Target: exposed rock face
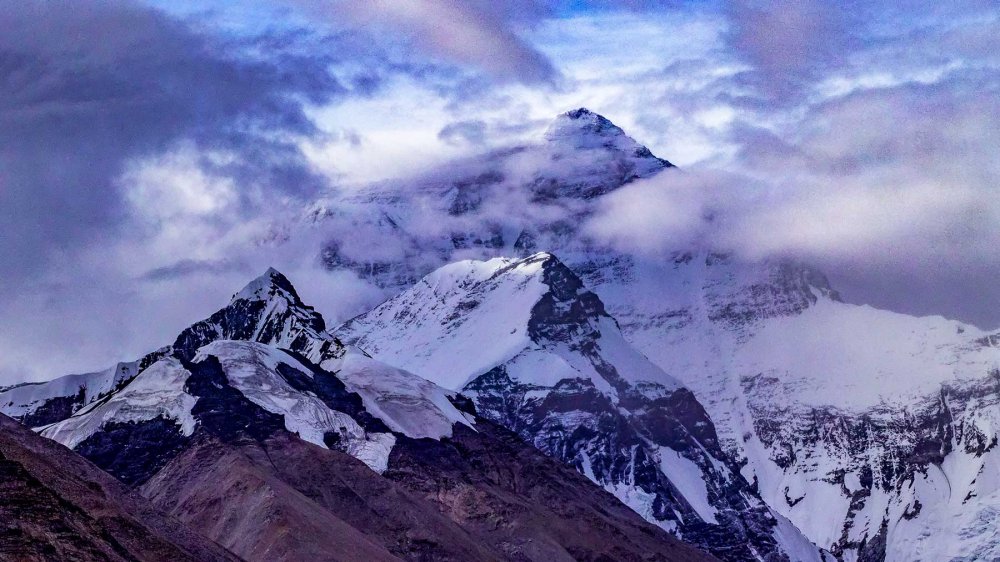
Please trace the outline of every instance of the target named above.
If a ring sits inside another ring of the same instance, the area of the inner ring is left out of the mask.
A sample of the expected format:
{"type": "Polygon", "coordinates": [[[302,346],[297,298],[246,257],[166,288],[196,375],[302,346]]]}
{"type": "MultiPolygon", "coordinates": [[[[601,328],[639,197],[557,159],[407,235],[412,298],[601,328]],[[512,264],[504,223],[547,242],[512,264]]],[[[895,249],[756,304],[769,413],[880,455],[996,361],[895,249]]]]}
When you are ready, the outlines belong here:
{"type": "Polygon", "coordinates": [[[173,519],[154,509],[147,500],[128,490],[124,485],[74,453],[55,443],[40,437],[6,416],[0,415],[0,559],[23,561],[189,561],[196,562],[237,560],[230,553],[173,519]]]}
{"type": "MultiPolygon", "coordinates": [[[[380,363],[326,333],[322,318],[301,302],[288,280],[272,269],[235,295],[227,307],[191,327],[114,391],[84,405],[71,416],[40,429],[42,434],[69,446],[151,498],[155,504],[248,560],[572,560],[695,560],[712,558],[649,524],[585,479],[477,415],[469,400],[407,372],[380,363]]],[[[57,380],[39,394],[53,396],[72,386],[57,380]]],[[[16,406],[29,415],[39,402],[16,406]]]]}
{"type": "Polygon", "coordinates": [[[477,545],[472,538],[427,504],[346,454],[313,446],[283,432],[266,439],[223,442],[213,438],[201,438],[142,486],[142,493],[158,505],[247,560],[395,560],[428,557],[445,560],[489,559],[489,551],[477,545]]]}
{"type": "Polygon", "coordinates": [[[459,427],[451,440],[433,441],[404,439],[394,451],[387,477],[404,484],[436,504],[443,512],[495,548],[505,560],[529,559],[534,560],[703,560],[711,557],[676,541],[664,542],[664,531],[642,521],[639,516],[576,472],[542,455],[514,434],[482,419],[475,428],[459,427]]]}
{"type": "Polygon", "coordinates": [[[594,560],[709,560],[708,556],[679,543],[663,541],[662,531],[644,526],[637,516],[574,473],[558,467],[513,436],[493,427],[485,438],[480,430],[458,429],[453,440],[406,440],[394,449],[388,471],[381,477],[350,456],[315,446],[283,434],[261,441],[244,440],[228,444],[208,441],[189,449],[143,486],[142,492],[164,508],[247,559],[275,560],[320,559],[346,560],[421,559],[448,560],[594,560]]]}
{"type": "Polygon", "coordinates": [[[564,462],[614,494],[648,520],[725,559],[818,560],[822,554],[789,525],[772,514],[722,450],[712,422],[694,395],[632,348],[621,335],[601,300],[553,255],[541,253],[522,260],[454,263],[424,278],[416,286],[337,329],[339,338],[366,347],[375,357],[406,368],[472,397],[480,414],[516,432],[544,453],[564,462]]]}
{"type": "Polygon", "coordinates": [[[780,406],[765,402],[759,393],[774,393],[780,382],[759,377],[744,379],[758,444],[768,456],[751,467],[761,474],[762,483],[785,497],[774,502],[814,532],[822,531],[833,552],[845,558],[857,555],[858,560],[950,559],[954,558],[991,559],[999,555],[994,528],[1000,468],[996,454],[997,433],[995,429],[1000,403],[995,377],[988,376],[978,380],[944,382],[938,392],[866,408],[797,404],[780,406]],[[809,512],[821,501],[830,511],[822,528],[809,512]],[[946,539],[934,539],[947,528],[946,539]]]}

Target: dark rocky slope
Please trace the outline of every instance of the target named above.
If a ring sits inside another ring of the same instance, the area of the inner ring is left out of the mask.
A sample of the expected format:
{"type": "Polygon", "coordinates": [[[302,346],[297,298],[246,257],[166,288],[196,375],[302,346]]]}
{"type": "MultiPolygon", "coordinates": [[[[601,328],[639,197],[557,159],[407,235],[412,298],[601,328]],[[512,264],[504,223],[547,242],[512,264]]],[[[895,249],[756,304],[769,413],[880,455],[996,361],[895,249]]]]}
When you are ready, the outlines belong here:
{"type": "Polygon", "coordinates": [[[58,444],[43,438],[6,416],[0,414],[0,559],[20,562],[39,561],[183,561],[200,562],[237,560],[230,553],[188,528],[180,522],[161,513],[146,500],[78,455],[58,444]]]}

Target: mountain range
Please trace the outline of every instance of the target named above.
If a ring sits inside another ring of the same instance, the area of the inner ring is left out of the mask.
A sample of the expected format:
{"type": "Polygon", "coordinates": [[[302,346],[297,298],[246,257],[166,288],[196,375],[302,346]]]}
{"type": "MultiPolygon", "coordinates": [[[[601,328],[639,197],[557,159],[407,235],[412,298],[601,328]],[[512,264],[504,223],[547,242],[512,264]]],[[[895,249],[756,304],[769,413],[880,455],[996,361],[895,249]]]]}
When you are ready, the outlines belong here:
{"type": "Polygon", "coordinates": [[[351,275],[377,289],[358,316],[333,327],[301,300],[289,279],[271,269],[235,294],[227,306],[181,332],[171,344],[111,369],[0,390],[0,410],[118,478],[119,495],[142,507],[153,535],[169,524],[199,531],[205,552],[251,560],[355,559],[516,560],[837,560],[848,561],[985,560],[1000,558],[1000,467],[996,450],[1000,419],[1000,335],[940,317],[916,317],[845,302],[820,270],[791,258],[746,259],[723,248],[683,247],[653,254],[621,248],[596,239],[586,225],[619,190],[664,189],[648,178],[684,173],[593,111],[578,109],[557,117],[538,144],[511,147],[455,162],[415,178],[340,189],[311,204],[284,232],[323,239],[315,254],[325,269],[351,275]]]}
{"type": "Polygon", "coordinates": [[[470,400],[405,371],[382,363],[328,334],[321,316],[301,301],[288,279],[272,269],[235,294],[229,305],[181,332],[173,343],[121,368],[4,391],[6,410],[20,412],[20,420],[43,420],[37,431],[77,453],[143,495],[155,509],[189,526],[244,560],[646,560],[711,559],[647,522],[573,470],[539,452],[502,427],[476,414],[470,400]]]}

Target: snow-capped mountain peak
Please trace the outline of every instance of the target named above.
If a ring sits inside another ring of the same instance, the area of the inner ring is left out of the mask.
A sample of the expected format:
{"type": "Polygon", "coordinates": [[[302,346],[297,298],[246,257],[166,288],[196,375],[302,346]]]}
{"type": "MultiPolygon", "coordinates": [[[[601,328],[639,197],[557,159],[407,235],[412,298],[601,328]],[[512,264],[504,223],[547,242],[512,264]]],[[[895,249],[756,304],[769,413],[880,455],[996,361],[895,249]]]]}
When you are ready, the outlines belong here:
{"type": "MultiPolygon", "coordinates": [[[[289,280],[272,268],[240,290],[226,307],[181,332],[173,345],[148,355],[110,382],[106,373],[93,374],[93,381],[70,377],[39,385],[36,393],[46,400],[16,392],[0,393],[4,410],[32,422],[38,409],[53,410],[50,423],[41,428],[42,434],[92,457],[102,458],[117,446],[106,438],[116,432],[146,432],[158,435],[161,442],[182,445],[200,428],[214,435],[266,435],[281,427],[316,445],[340,449],[383,472],[397,437],[438,439],[451,436],[453,424],[462,424],[475,431],[475,418],[451,402],[456,394],[410,373],[379,363],[360,350],[347,348],[325,330],[323,318],[301,300],[289,280]],[[71,407],[54,411],[46,401],[62,402],[79,397],[71,407]],[[75,389],[95,386],[100,382],[101,394],[75,389]]],[[[126,480],[139,481],[160,467],[155,464],[115,474],[126,480]]]]}
{"type": "Polygon", "coordinates": [[[98,402],[106,402],[109,396],[130,385],[140,374],[165,358],[173,357],[181,361],[193,361],[201,348],[216,341],[230,340],[255,342],[291,351],[317,364],[341,357],[345,352],[344,346],[326,331],[325,321],[320,314],[302,301],[288,279],[274,268],[269,269],[237,292],[226,306],[205,319],[195,323],[182,331],[172,344],[152,352],[133,362],[121,363],[114,368],[87,374],[65,376],[46,382],[0,390],[0,410],[31,426],[45,426],[75,414],[98,402]]]}
{"type": "Polygon", "coordinates": [[[544,136],[547,141],[582,140],[600,138],[616,138],[626,136],[625,132],[619,127],[606,118],[585,108],[579,108],[561,114],[555,118],[546,131],[544,136]]]}
{"type": "Polygon", "coordinates": [[[611,396],[633,383],[648,383],[674,389],[680,385],[630,347],[596,295],[586,289],[578,277],[551,253],[540,252],[523,259],[496,258],[488,261],[467,260],[447,265],[426,276],[413,288],[336,330],[341,339],[354,341],[376,357],[419,374],[447,388],[459,390],[474,377],[497,365],[506,365],[510,375],[526,383],[550,386],[565,378],[583,378],[611,396]]]}
{"type": "Polygon", "coordinates": [[[546,130],[544,137],[548,143],[564,149],[578,150],[603,149],[622,153],[626,155],[648,161],[650,168],[646,173],[652,170],[672,166],[668,161],[654,156],[650,150],[626,134],[624,130],[605,117],[586,108],[580,108],[563,113],[556,117],[546,130]]]}
{"type": "MultiPolygon", "coordinates": [[[[178,516],[235,551],[250,559],[338,559],[545,560],[581,558],[654,556],[658,560],[702,560],[701,555],[637,517],[581,477],[476,413],[470,399],[342,344],[323,329],[322,318],[300,300],[290,282],[271,269],[235,295],[229,305],[185,330],[173,346],[156,351],[137,363],[116,386],[79,409],[52,409],[55,422],[35,430],[69,447],[178,516]],[[313,534],[343,550],[345,530],[369,548],[330,558],[330,545],[320,550],[311,542],[313,534]],[[290,536],[290,545],[275,547],[275,535],[290,536]],[[633,526],[637,533],[621,542],[633,526]]],[[[37,396],[76,395],[76,378],[45,383],[37,396]]],[[[551,257],[540,257],[509,275],[532,281],[551,257]]],[[[0,392],[0,410],[24,413],[39,405],[13,403],[18,396],[0,392]]],[[[100,380],[117,380],[109,370],[100,380]]],[[[92,398],[81,389],[80,400],[92,398]]]]}
{"type": "Polygon", "coordinates": [[[253,280],[233,296],[232,300],[267,300],[273,297],[278,296],[296,304],[302,304],[294,288],[286,277],[273,267],[269,267],[264,273],[253,280]]]}
{"type": "Polygon", "coordinates": [[[383,182],[330,194],[310,205],[302,215],[302,228],[323,230],[321,247],[316,249],[324,265],[331,270],[347,270],[388,291],[357,307],[361,311],[406,288],[435,269],[455,261],[473,258],[482,260],[500,256],[526,256],[541,250],[555,251],[565,258],[567,246],[585,244],[580,228],[599,207],[599,199],[638,179],[669,172],[673,165],[655,155],[606,118],[582,108],[557,116],[540,142],[507,147],[434,168],[412,179],[383,182]]]}
{"type": "Polygon", "coordinates": [[[193,325],[182,332],[173,344],[173,350],[188,360],[194,357],[197,349],[215,340],[249,340],[289,349],[302,354],[316,363],[343,353],[343,346],[327,333],[324,319],[311,307],[302,302],[294,288],[285,276],[271,267],[264,274],[256,278],[235,294],[230,303],[207,319],[193,325]]]}

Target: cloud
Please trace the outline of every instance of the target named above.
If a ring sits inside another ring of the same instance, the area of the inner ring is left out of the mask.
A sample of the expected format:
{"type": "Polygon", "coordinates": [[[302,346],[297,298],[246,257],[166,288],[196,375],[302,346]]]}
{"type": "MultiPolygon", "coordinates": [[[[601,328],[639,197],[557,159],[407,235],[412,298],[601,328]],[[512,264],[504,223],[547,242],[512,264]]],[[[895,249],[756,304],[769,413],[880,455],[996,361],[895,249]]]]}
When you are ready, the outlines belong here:
{"type": "Polygon", "coordinates": [[[473,120],[469,121],[462,121],[450,123],[441,129],[438,134],[438,138],[447,143],[452,144],[464,144],[480,145],[484,144],[486,135],[486,123],[481,120],[473,120]]]}
{"type": "Polygon", "coordinates": [[[548,3],[537,0],[506,0],[494,2],[468,2],[452,0],[291,0],[294,4],[324,19],[329,25],[361,27],[378,34],[379,29],[386,30],[396,41],[400,38],[425,54],[443,61],[473,68],[501,81],[516,81],[532,84],[551,84],[558,80],[559,74],[552,62],[519,35],[520,31],[553,12],[548,3]]]}
{"type": "Polygon", "coordinates": [[[771,107],[787,110],[794,105],[830,95],[824,88],[830,79],[857,86],[890,86],[894,80],[916,79],[933,82],[933,68],[951,65],[980,64],[989,60],[996,66],[998,53],[998,20],[994,3],[981,0],[964,0],[942,3],[928,0],[824,2],[820,0],[724,0],[723,9],[728,21],[725,37],[727,51],[750,66],[738,84],[752,89],[755,96],[763,97],[771,107]]]}
{"type": "Polygon", "coordinates": [[[128,184],[117,181],[131,160],[167,151],[180,141],[227,156],[228,160],[202,162],[214,175],[230,177],[239,187],[234,197],[262,188],[287,197],[306,197],[326,181],[312,172],[291,139],[319,134],[303,109],[305,104],[326,104],[349,90],[328,71],[330,58],[261,44],[254,38],[237,39],[210,35],[206,31],[135,3],[84,0],[68,7],[48,2],[31,1],[8,4],[0,12],[0,94],[0,169],[4,169],[0,213],[6,234],[0,246],[6,281],[37,271],[56,252],[66,252],[104,236],[117,236],[127,219],[128,184]]]}
{"type": "MultiPolygon", "coordinates": [[[[306,299],[332,318],[348,316],[383,294],[348,274],[322,271],[317,250],[334,233],[353,242],[344,252],[362,258],[408,251],[382,241],[380,232],[345,222],[303,235],[289,229],[318,190],[351,188],[346,182],[428,172],[434,163],[535,140],[555,113],[583,105],[601,112],[681,169],[613,194],[590,227],[594,236],[653,255],[680,244],[731,248],[748,256],[795,255],[819,264],[850,298],[906,312],[940,312],[990,325],[1000,324],[997,196],[997,114],[1000,23],[989,0],[848,3],[725,1],[714,3],[499,2],[286,0],[301,10],[274,9],[275,17],[240,20],[240,8],[218,1],[220,13],[186,13],[183,20],[140,4],[90,1],[67,8],[40,2],[9,3],[0,13],[0,221],[1,288],[0,319],[10,327],[0,339],[0,380],[40,379],[129,359],[168,341],[184,326],[221,306],[243,283],[273,265],[290,276],[306,299]]],[[[581,209],[537,205],[511,196],[485,206],[474,221],[558,220],[581,209]]],[[[420,208],[413,224],[426,233],[481,230],[481,225],[420,208]]],[[[532,175],[541,164],[526,156],[510,160],[497,191],[532,175]]],[[[454,162],[437,170],[453,179],[468,170],[454,162]]]]}
{"type": "Polygon", "coordinates": [[[730,22],[728,41],[734,52],[752,65],[757,72],[748,76],[753,84],[766,94],[779,98],[790,95],[809,83],[819,72],[842,63],[848,57],[856,39],[851,32],[851,13],[857,11],[855,2],[833,3],[820,0],[783,0],[771,1],[749,0],[733,0],[725,3],[730,22]]]}
{"type": "Polygon", "coordinates": [[[175,263],[152,269],[139,277],[141,281],[168,281],[201,273],[219,274],[231,271],[237,271],[249,268],[224,259],[220,260],[201,260],[183,259],[175,263]]]}
{"type": "Polygon", "coordinates": [[[748,260],[787,255],[820,265],[851,289],[846,293],[861,301],[913,313],[944,313],[992,327],[1000,323],[998,308],[983,303],[1000,303],[1000,292],[994,283],[985,283],[986,271],[1000,272],[1000,200],[996,197],[1000,179],[1000,165],[993,153],[1000,125],[1000,71],[955,72],[934,84],[906,83],[891,87],[864,89],[820,103],[776,131],[743,125],[734,129],[734,140],[741,148],[726,172],[705,164],[639,181],[606,198],[602,211],[589,226],[592,235],[628,250],[654,256],[693,245],[736,252],[748,260]]]}

